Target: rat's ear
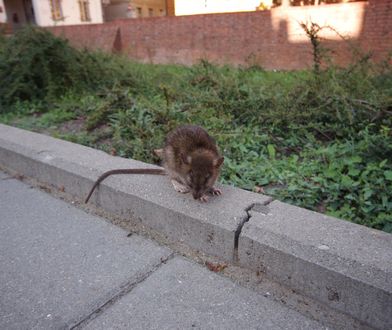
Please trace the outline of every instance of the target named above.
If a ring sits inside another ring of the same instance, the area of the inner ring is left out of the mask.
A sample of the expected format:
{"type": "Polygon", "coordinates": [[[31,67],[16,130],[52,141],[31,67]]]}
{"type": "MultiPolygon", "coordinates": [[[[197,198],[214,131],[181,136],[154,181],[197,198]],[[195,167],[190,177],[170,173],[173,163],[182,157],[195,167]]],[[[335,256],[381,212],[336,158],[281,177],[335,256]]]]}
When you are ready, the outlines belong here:
{"type": "Polygon", "coordinates": [[[187,156],[183,153],[180,154],[182,162],[187,165],[190,165],[191,161],[192,160],[190,155],[187,156]]]}
{"type": "Polygon", "coordinates": [[[224,158],[223,156],[217,159],[214,159],[213,164],[214,166],[218,168],[219,167],[223,164],[224,158]]]}

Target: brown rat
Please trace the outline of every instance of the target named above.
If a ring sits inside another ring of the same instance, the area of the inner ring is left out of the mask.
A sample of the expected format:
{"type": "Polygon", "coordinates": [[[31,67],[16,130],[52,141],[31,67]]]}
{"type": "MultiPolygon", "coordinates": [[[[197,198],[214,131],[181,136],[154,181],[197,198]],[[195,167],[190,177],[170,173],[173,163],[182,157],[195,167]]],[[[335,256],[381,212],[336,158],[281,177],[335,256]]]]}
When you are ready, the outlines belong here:
{"type": "Polygon", "coordinates": [[[213,187],[219,175],[221,166],[225,158],[220,156],[218,148],[214,139],[201,127],[192,125],[188,125],[179,127],[168,134],[165,140],[165,144],[163,149],[156,150],[156,152],[163,160],[164,169],[119,169],[106,172],[99,177],[92,188],[85,202],[87,203],[95,188],[108,176],[118,174],[156,174],[161,175],[165,174],[169,175],[172,183],[176,191],[183,193],[191,192],[193,197],[203,202],[208,200],[207,194],[220,195],[222,190],[213,187]]]}

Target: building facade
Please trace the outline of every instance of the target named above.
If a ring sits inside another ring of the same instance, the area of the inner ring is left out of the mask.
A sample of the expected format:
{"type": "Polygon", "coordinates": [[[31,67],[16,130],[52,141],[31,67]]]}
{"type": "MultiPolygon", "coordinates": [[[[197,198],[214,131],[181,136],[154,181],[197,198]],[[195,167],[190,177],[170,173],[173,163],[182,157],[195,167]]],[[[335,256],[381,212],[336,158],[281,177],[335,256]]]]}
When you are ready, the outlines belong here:
{"type": "Polygon", "coordinates": [[[104,21],[112,21],[117,19],[136,18],[148,17],[165,16],[167,15],[167,0],[104,0],[103,3],[104,21]]]}
{"type": "Polygon", "coordinates": [[[366,1],[367,0],[240,0],[242,1],[234,0],[167,0],[168,8],[173,7],[174,12],[174,16],[203,14],[218,13],[243,12],[248,11],[263,10],[267,10],[277,6],[314,6],[327,4],[331,4],[366,1]]]}
{"type": "Polygon", "coordinates": [[[147,17],[162,16],[166,16],[167,14],[167,1],[165,0],[133,0],[132,2],[131,0],[132,6],[136,12],[136,17],[147,17]]]}
{"type": "Polygon", "coordinates": [[[7,24],[12,30],[16,30],[20,27],[26,24],[31,24],[41,26],[74,25],[79,24],[94,24],[103,22],[102,5],[100,0],[0,0],[0,23],[7,24]]]}
{"type": "Polygon", "coordinates": [[[193,1],[185,0],[174,0],[175,12],[176,16],[186,15],[203,14],[213,13],[232,12],[251,11],[255,11],[259,6],[261,2],[260,0],[245,0],[241,1],[233,0],[191,0],[193,1]]]}

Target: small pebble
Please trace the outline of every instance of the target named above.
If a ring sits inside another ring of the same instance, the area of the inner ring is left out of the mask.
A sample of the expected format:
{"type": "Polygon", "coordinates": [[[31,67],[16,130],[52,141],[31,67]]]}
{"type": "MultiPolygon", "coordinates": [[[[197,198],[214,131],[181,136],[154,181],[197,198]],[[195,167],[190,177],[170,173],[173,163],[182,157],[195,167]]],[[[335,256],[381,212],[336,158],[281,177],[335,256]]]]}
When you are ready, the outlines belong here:
{"type": "Polygon", "coordinates": [[[325,245],[320,245],[317,247],[321,250],[329,250],[330,249],[329,246],[325,245]]]}

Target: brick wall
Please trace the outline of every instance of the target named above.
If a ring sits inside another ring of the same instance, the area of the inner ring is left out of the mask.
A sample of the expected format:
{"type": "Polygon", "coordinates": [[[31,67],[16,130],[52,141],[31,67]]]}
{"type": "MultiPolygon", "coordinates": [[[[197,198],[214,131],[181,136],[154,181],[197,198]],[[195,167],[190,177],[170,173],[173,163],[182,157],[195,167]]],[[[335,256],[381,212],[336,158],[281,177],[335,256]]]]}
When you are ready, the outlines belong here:
{"type": "MultiPolygon", "coordinates": [[[[322,26],[330,25],[342,36],[351,37],[352,43],[360,45],[363,49],[373,51],[375,59],[385,58],[387,54],[392,48],[392,0],[371,0],[364,2],[303,7],[277,8],[270,11],[173,17],[160,17],[117,21],[100,25],[56,27],[51,29],[56,35],[64,35],[74,46],[122,52],[132,58],[143,62],[192,64],[203,58],[219,64],[229,63],[237,65],[246,64],[258,64],[268,69],[302,69],[312,65],[312,57],[310,43],[298,23],[311,20],[322,26]]],[[[324,45],[332,49],[331,55],[337,64],[345,65],[351,60],[350,43],[344,42],[332,29],[324,29],[322,35],[325,39],[324,45]]]]}
{"type": "Polygon", "coordinates": [[[56,35],[62,36],[69,40],[72,45],[79,48],[96,49],[102,50],[106,52],[112,52],[115,45],[116,35],[118,32],[118,28],[116,25],[109,23],[103,24],[78,25],[70,26],[64,26],[48,27],[47,29],[51,31],[56,35]]]}
{"type": "Polygon", "coordinates": [[[12,29],[10,25],[6,23],[0,22],[0,34],[2,33],[6,34],[10,34],[12,33],[12,29]]]}

